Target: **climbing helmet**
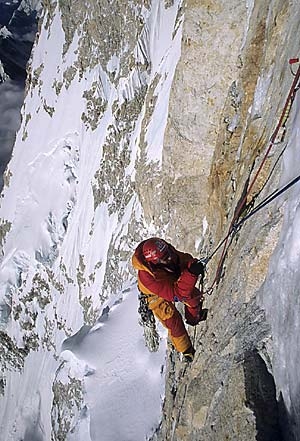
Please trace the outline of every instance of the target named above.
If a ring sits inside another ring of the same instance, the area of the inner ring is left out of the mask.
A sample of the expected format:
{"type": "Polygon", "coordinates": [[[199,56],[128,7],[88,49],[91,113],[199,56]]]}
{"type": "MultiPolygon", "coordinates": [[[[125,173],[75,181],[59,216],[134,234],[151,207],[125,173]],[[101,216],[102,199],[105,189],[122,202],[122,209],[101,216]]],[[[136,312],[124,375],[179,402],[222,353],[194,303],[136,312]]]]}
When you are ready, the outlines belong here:
{"type": "Polygon", "coordinates": [[[168,244],[163,240],[159,238],[153,238],[149,239],[144,242],[142,249],[143,255],[146,261],[149,262],[156,264],[160,263],[164,263],[170,260],[170,254],[168,244]]]}

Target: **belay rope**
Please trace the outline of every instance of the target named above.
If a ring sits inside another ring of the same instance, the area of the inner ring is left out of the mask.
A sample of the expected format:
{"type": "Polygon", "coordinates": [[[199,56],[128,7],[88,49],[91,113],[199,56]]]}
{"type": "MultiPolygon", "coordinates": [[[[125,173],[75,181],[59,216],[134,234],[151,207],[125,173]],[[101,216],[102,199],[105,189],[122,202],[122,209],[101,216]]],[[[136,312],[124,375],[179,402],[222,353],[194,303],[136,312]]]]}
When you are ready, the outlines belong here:
{"type": "MultiPolygon", "coordinates": [[[[269,145],[260,165],[246,191],[242,196],[240,201],[235,211],[226,236],[225,236],[210,255],[204,259],[200,259],[205,267],[223,245],[223,249],[218,264],[216,273],[213,281],[210,287],[204,291],[204,281],[202,276],[199,281],[199,287],[201,294],[199,298],[203,299],[204,294],[212,294],[215,285],[219,283],[221,276],[226,254],[230,245],[229,239],[233,237],[235,233],[239,230],[246,220],[250,219],[255,214],[298,182],[300,181],[300,174],[283,187],[274,191],[260,202],[257,206],[251,209],[243,218],[239,219],[243,211],[249,209],[252,205],[257,195],[253,196],[251,201],[246,205],[247,199],[266,161],[272,147],[281,142],[284,136],[286,128],[286,124],[296,93],[300,87],[298,83],[300,76],[300,66],[299,66],[292,84],[278,123],[270,139],[269,145]],[[281,138],[279,142],[276,141],[279,136],[281,138]]],[[[138,311],[140,315],[139,323],[143,328],[145,341],[146,345],[151,352],[157,351],[159,347],[159,336],[156,329],[156,324],[154,315],[148,306],[145,295],[142,292],[139,296],[139,306],[138,311]]],[[[298,58],[290,60],[290,64],[300,62],[298,58]]],[[[196,326],[194,329],[194,341],[195,339],[196,326]]],[[[283,153],[282,151],[277,161],[283,153]]]]}
{"type": "MultiPolygon", "coordinates": [[[[280,136],[281,140],[283,139],[286,128],[286,124],[296,94],[299,89],[300,67],[299,65],[290,89],[282,112],[277,125],[270,139],[269,145],[260,165],[248,187],[247,191],[239,203],[229,227],[228,232],[215,249],[207,258],[201,259],[205,266],[223,245],[223,248],[214,279],[210,287],[202,293],[205,294],[212,294],[215,285],[219,283],[221,277],[223,266],[227,251],[230,245],[229,238],[233,236],[241,227],[243,223],[276,198],[286,191],[300,180],[300,175],[296,177],[283,187],[280,189],[276,190],[268,196],[239,221],[238,220],[243,210],[251,205],[251,202],[254,202],[254,196],[249,204],[245,207],[248,197],[266,161],[272,147],[277,144],[276,140],[280,136]]],[[[289,59],[289,65],[299,62],[299,58],[289,59]]]]}

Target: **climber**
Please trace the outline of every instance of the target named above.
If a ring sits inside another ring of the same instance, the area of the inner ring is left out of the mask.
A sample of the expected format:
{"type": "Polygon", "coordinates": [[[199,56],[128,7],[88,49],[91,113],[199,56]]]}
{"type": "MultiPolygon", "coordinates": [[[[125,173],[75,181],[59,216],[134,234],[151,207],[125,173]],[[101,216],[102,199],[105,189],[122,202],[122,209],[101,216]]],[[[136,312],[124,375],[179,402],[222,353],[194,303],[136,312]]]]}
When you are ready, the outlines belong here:
{"type": "Polygon", "coordinates": [[[133,266],[138,272],[138,286],[140,291],[146,298],[149,309],[153,311],[154,314],[168,330],[171,341],[177,351],[183,353],[184,359],[192,362],[195,351],[182,319],[181,315],[174,304],[177,301],[184,303],[184,313],[187,324],[194,326],[207,318],[207,309],[202,309],[203,298],[200,291],[195,285],[199,276],[204,277],[204,267],[201,261],[194,258],[189,254],[178,251],[170,244],[159,238],[154,237],[141,242],[136,249],[132,259],[133,266]]]}

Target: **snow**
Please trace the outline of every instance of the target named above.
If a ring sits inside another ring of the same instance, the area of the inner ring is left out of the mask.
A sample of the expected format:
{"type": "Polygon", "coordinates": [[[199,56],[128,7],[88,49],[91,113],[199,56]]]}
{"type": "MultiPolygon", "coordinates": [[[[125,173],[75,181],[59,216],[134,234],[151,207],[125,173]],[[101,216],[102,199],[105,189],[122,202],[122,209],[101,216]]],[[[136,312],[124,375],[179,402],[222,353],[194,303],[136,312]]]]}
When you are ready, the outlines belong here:
{"type": "MultiPolygon", "coordinates": [[[[130,286],[125,294],[121,294],[118,300],[111,299],[104,304],[103,313],[94,327],[83,327],[77,334],[63,341],[58,364],[65,363],[63,371],[57,368],[57,363],[48,352],[33,352],[28,357],[23,374],[13,372],[7,385],[7,393],[10,399],[5,401],[0,408],[2,423],[2,436],[6,441],[15,440],[23,433],[30,432],[38,439],[50,440],[51,434],[50,420],[53,376],[44,374],[57,370],[56,377],[60,382],[67,383],[71,377],[84,381],[84,393],[85,411],[70,430],[67,441],[91,441],[95,440],[108,441],[116,440],[129,441],[139,441],[145,438],[145,434],[151,434],[159,422],[164,390],[164,379],[166,344],[165,337],[161,342],[159,351],[151,354],[145,347],[141,328],[138,324],[138,315],[136,305],[137,291],[135,286],[130,286]],[[13,432],[7,422],[13,417],[16,428],[13,432]]],[[[161,329],[162,336],[166,336],[161,329]]]]}
{"type": "Polygon", "coordinates": [[[18,10],[22,11],[26,14],[29,15],[33,12],[31,11],[39,11],[41,8],[41,1],[39,0],[22,0],[19,6],[18,10]]]}
{"type": "Polygon", "coordinates": [[[167,122],[168,110],[168,104],[170,91],[176,66],[179,60],[181,49],[182,21],[173,40],[172,37],[172,31],[175,26],[177,12],[173,7],[165,10],[160,2],[157,2],[157,10],[154,2],[155,13],[157,14],[156,21],[152,23],[153,27],[149,29],[150,37],[150,53],[154,53],[158,52],[159,56],[154,58],[155,61],[160,60],[159,64],[153,63],[152,69],[155,73],[159,70],[161,77],[155,89],[154,94],[157,100],[154,110],[152,119],[149,125],[146,137],[146,141],[148,145],[147,152],[147,157],[149,161],[162,162],[163,136],[167,122]],[[161,43],[161,34],[163,34],[163,46],[161,43]]]}
{"type": "MultiPolygon", "coordinates": [[[[5,441],[26,440],[49,441],[56,426],[53,385],[58,382],[68,385],[73,378],[83,384],[81,406],[64,420],[72,425],[66,439],[70,441],[141,441],[150,436],[159,423],[164,391],[166,332],[160,329],[162,340],[158,353],[150,353],[144,344],[142,328],[138,325],[137,306],[137,292],[130,269],[130,260],[117,260],[121,288],[106,287],[108,265],[116,257],[109,255],[112,249],[131,255],[136,245],[127,239],[134,220],[141,226],[140,235],[154,233],[155,227],[145,223],[137,195],[133,194],[122,209],[111,211],[112,196],[94,207],[93,184],[99,167],[110,126],[115,123],[112,106],[134,97],[142,85],[150,85],[157,75],[160,79],[154,91],[157,99],[145,136],[149,146],[148,160],[161,161],[163,137],[167,119],[169,95],[176,65],[180,55],[181,25],[177,23],[176,34],[172,35],[181,1],[175,1],[173,6],[165,9],[163,1],[156,0],[150,11],[143,7],[147,28],[134,52],[134,56],[140,56],[138,47],[146,45],[152,71],[141,75],[135,70],[116,84],[111,82],[105,70],[119,72],[121,60],[114,54],[106,66],[97,66],[89,70],[80,80],[78,72],[69,84],[64,83],[58,95],[53,84],[64,81],[63,73],[76,61],[79,37],[76,32],[67,53],[63,56],[64,35],[58,6],[49,30],[42,24],[38,43],[33,52],[32,71],[35,84],[30,85],[22,111],[23,118],[9,166],[11,174],[9,186],[4,187],[0,211],[1,220],[12,226],[6,235],[0,267],[0,326],[20,348],[38,341],[38,346],[26,356],[23,370],[6,371],[5,395],[0,397],[1,435],[5,441]],[[81,117],[87,106],[83,93],[92,89],[93,82],[98,82],[97,95],[107,101],[107,107],[96,128],[87,127],[81,117]],[[15,314],[9,315],[11,306],[15,314]]],[[[143,107],[129,136],[130,162],[125,172],[134,182],[135,164],[139,155],[139,144],[145,111],[143,107]]],[[[69,408],[62,402],[61,413],[69,408]]]]}
{"type": "MultiPolygon", "coordinates": [[[[54,371],[56,364],[55,360],[45,352],[32,352],[27,358],[27,362],[22,376],[17,372],[12,372],[8,379],[6,386],[8,395],[10,399],[5,401],[1,399],[0,413],[1,419],[1,439],[8,441],[19,439],[18,436],[29,435],[30,431],[34,436],[21,438],[25,440],[39,440],[43,439],[42,434],[49,435],[51,431],[49,415],[51,414],[51,400],[45,399],[47,395],[51,397],[51,392],[53,377],[44,373],[54,371]],[[7,424],[11,421],[12,415],[14,420],[14,426],[7,424]]],[[[50,439],[50,437],[44,439],[50,439]]]]}
{"type": "MultiPolygon", "coordinates": [[[[299,268],[300,250],[300,185],[298,181],[278,202],[279,207],[284,202],[283,208],[284,212],[283,225],[279,241],[270,263],[269,272],[260,299],[266,311],[267,317],[271,325],[274,344],[274,371],[278,398],[283,399],[294,424],[294,434],[299,440],[300,426],[299,416],[300,402],[300,372],[299,368],[300,352],[300,300],[299,296],[300,276],[299,268]]],[[[283,159],[283,172],[280,187],[282,187],[299,175],[300,152],[299,148],[300,138],[300,97],[298,91],[293,108],[294,116],[291,122],[291,135],[283,159]]]]}
{"type": "MultiPolygon", "coordinates": [[[[128,260],[120,260],[117,264],[122,277],[121,289],[111,291],[109,299],[105,297],[104,284],[111,245],[123,252],[132,252],[134,245],[127,240],[133,220],[140,224],[141,233],[156,235],[156,225],[145,223],[141,206],[136,195],[132,195],[123,211],[111,212],[108,202],[102,200],[95,209],[92,184],[101,160],[109,126],[114,124],[112,106],[133,98],[141,86],[154,84],[152,113],[145,130],[147,161],[161,164],[164,133],[167,122],[169,96],[176,66],[180,56],[182,22],[177,16],[182,1],[175,0],[172,7],[165,8],[164,0],[154,0],[151,9],[142,8],[146,24],[134,51],[136,61],[149,61],[150,70],[141,73],[136,68],[114,85],[105,71],[118,74],[121,68],[119,54],[114,54],[105,66],[96,66],[79,79],[78,71],[70,84],[63,84],[59,95],[53,86],[54,81],[63,82],[63,72],[76,62],[79,34],[75,34],[67,53],[63,56],[64,35],[58,8],[48,31],[42,26],[38,44],[35,48],[32,63],[32,72],[40,71],[36,87],[30,87],[23,109],[23,119],[9,167],[12,174],[10,185],[4,189],[1,206],[1,218],[12,226],[5,238],[0,269],[0,326],[20,348],[25,346],[24,337],[31,341],[37,336],[39,348],[28,353],[22,371],[11,369],[5,376],[5,395],[0,397],[1,438],[6,441],[47,441],[52,439],[53,385],[56,381],[67,386],[72,378],[81,382],[83,396],[81,406],[70,419],[71,426],[66,441],[142,441],[151,435],[159,423],[164,390],[166,332],[160,328],[162,339],[158,353],[149,353],[144,343],[137,315],[137,290],[130,273],[128,260]],[[107,108],[95,129],[88,128],[81,119],[82,113],[87,111],[83,93],[98,83],[97,96],[107,101],[107,108]],[[92,325],[84,321],[83,301],[89,301],[96,316],[92,325]],[[18,313],[18,318],[10,316],[11,305],[18,313]],[[36,274],[45,285],[35,286],[36,274]]],[[[300,183],[285,194],[283,227],[278,245],[272,259],[261,299],[274,335],[274,368],[277,390],[291,414],[299,413],[300,372],[298,366],[300,356],[299,271],[300,183]]],[[[297,96],[291,136],[284,158],[283,185],[299,174],[300,102],[297,96]]],[[[135,165],[140,153],[139,142],[146,111],[144,105],[131,133],[129,142],[130,160],[124,174],[135,180],[135,165]]],[[[269,87],[270,73],[258,79],[253,106],[249,110],[249,117],[260,117],[262,98],[269,87]]],[[[247,0],[247,29],[255,1],[247,0]]],[[[203,235],[207,229],[207,220],[203,219],[203,235]]],[[[234,131],[237,121],[233,120],[229,128],[234,131]]],[[[198,238],[195,243],[199,248],[202,239],[198,238]]],[[[294,429],[300,432],[299,421],[294,429]]],[[[281,206],[283,198],[276,202],[281,206]]]]}
{"type": "Polygon", "coordinates": [[[4,26],[0,28],[0,37],[4,38],[5,39],[12,36],[12,33],[8,30],[6,26],[4,26]]]}
{"type": "Polygon", "coordinates": [[[264,76],[259,76],[257,81],[254,98],[254,102],[252,107],[251,110],[251,118],[254,119],[261,118],[262,116],[262,110],[263,104],[266,98],[268,90],[269,87],[272,79],[273,71],[272,73],[272,68],[269,68],[269,71],[264,74],[264,76]]]}
{"type": "Polygon", "coordinates": [[[252,13],[254,6],[254,0],[246,0],[246,7],[247,19],[247,23],[245,27],[244,36],[241,46],[241,51],[244,46],[245,46],[248,32],[250,27],[250,22],[252,13]]]}
{"type": "MultiPolygon", "coordinates": [[[[89,330],[85,336],[74,343],[68,341],[64,343],[61,357],[66,357],[66,352],[72,351],[79,360],[83,360],[83,364],[88,363],[89,369],[84,366],[82,371],[91,370],[91,374],[84,373],[85,377],[86,403],[89,410],[90,428],[90,438],[86,439],[106,441],[116,440],[129,441],[144,439],[145,433],[151,433],[159,421],[161,408],[158,404],[158,390],[161,395],[164,388],[164,356],[166,348],[164,341],[157,353],[151,353],[145,350],[144,342],[139,328],[136,307],[136,290],[135,288],[125,295],[123,301],[114,305],[99,319],[99,323],[89,330]]],[[[78,434],[82,429],[83,421],[76,428],[73,435],[68,436],[68,440],[78,440],[78,434]]],[[[70,362],[70,369],[76,369],[76,361],[68,355],[70,362]]]]}

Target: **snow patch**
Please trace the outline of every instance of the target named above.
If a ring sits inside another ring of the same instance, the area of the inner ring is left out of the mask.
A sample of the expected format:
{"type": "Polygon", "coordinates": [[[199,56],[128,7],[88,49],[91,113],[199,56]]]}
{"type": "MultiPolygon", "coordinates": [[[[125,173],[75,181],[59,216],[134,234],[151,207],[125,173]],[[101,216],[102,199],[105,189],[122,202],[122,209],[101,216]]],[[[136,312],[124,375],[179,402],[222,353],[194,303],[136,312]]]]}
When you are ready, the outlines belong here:
{"type": "Polygon", "coordinates": [[[254,97],[253,104],[251,108],[251,118],[254,119],[261,118],[262,116],[262,110],[272,78],[273,72],[272,73],[272,68],[270,68],[268,73],[262,77],[263,76],[259,76],[256,86],[255,91],[254,97]]]}
{"type": "MultiPolygon", "coordinates": [[[[300,356],[300,318],[299,311],[300,305],[299,294],[300,272],[299,274],[300,240],[299,232],[300,224],[300,184],[296,183],[285,195],[283,226],[279,240],[270,262],[269,273],[260,300],[266,311],[267,317],[271,325],[274,345],[274,357],[273,362],[277,393],[283,399],[288,411],[294,420],[295,427],[293,428],[295,436],[298,436],[300,430],[299,419],[293,417],[298,415],[299,406],[300,372],[298,367],[300,356]]],[[[294,112],[294,120],[292,124],[292,131],[290,139],[283,157],[284,167],[281,182],[281,186],[289,182],[299,174],[300,152],[299,148],[300,136],[300,103],[299,98],[295,103],[294,112]]],[[[278,203],[282,203],[282,199],[278,203]]]]}

